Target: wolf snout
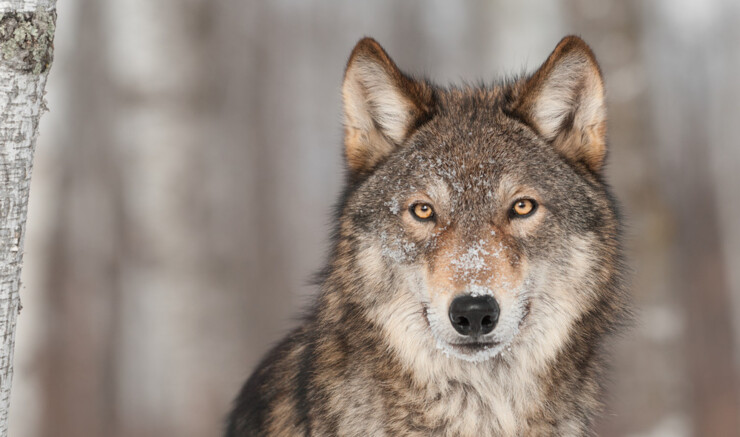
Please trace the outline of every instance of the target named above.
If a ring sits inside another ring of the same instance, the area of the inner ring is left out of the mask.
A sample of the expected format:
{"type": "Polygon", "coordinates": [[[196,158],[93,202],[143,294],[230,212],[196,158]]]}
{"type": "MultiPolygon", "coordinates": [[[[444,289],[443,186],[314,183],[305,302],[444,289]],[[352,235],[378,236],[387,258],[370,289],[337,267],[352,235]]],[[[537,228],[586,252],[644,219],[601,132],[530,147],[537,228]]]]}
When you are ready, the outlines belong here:
{"type": "Polygon", "coordinates": [[[452,301],[449,311],[449,318],[455,330],[462,335],[475,337],[487,334],[493,331],[498,321],[500,310],[499,306],[495,299],[491,296],[480,296],[464,295],[456,298],[452,301]]]}

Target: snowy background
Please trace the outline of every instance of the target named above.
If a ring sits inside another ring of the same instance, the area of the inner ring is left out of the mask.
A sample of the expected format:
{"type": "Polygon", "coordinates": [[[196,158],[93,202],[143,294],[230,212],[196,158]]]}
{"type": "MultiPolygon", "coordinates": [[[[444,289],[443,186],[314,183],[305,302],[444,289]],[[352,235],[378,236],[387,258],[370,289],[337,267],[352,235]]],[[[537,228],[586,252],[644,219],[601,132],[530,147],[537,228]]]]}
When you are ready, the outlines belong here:
{"type": "Polygon", "coordinates": [[[59,0],[55,59],[48,85],[49,111],[42,120],[31,193],[22,296],[24,308],[19,318],[10,428],[12,437],[217,436],[232,398],[263,353],[295,324],[295,316],[315,290],[307,283],[325,257],[331,208],[341,184],[340,88],[344,64],[355,42],[364,35],[375,36],[402,68],[442,82],[493,78],[536,68],[565,34],[578,33],[592,46],[602,66],[608,90],[610,152],[608,174],[629,222],[629,249],[640,322],[617,343],[607,416],[598,424],[600,436],[727,436],[740,433],[740,147],[740,2],[712,0],[615,1],[607,0],[426,2],[393,0],[358,2],[183,0],[59,0]]]}

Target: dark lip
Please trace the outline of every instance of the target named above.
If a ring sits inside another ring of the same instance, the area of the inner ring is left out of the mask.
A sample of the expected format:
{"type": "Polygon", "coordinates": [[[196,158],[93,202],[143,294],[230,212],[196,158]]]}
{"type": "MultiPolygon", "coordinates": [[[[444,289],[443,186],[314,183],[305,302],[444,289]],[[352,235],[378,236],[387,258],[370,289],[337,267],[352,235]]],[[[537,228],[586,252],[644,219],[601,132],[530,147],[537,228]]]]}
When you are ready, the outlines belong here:
{"type": "Polygon", "coordinates": [[[449,345],[454,348],[463,352],[473,353],[489,349],[496,346],[501,343],[493,341],[491,342],[477,342],[459,343],[455,343],[449,345]]]}

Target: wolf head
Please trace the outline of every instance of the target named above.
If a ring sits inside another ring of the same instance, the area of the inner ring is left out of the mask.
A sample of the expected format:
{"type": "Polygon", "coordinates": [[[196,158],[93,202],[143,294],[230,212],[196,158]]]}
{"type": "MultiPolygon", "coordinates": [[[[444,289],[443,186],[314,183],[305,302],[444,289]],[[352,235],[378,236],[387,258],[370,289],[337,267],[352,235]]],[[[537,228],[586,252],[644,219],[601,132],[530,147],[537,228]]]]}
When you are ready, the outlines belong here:
{"type": "Polygon", "coordinates": [[[368,38],[359,41],[348,62],[342,88],[345,130],[345,154],[349,175],[348,187],[341,206],[338,239],[330,270],[346,297],[361,306],[372,321],[386,333],[390,347],[413,362],[427,345],[446,358],[478,362],[505,355],[512,347],[525,348],[531,360],[548,360],[577,336],[597,335],[611,328],[619,316],[618,270],[621,258],[617,212],[602,177],[606,148],[606,117],[602,76],[590,48],[577,36],[564,38],[541,67],[531,76],[486,87],[442,88],[402,73],[378,43],[368,38]]]}

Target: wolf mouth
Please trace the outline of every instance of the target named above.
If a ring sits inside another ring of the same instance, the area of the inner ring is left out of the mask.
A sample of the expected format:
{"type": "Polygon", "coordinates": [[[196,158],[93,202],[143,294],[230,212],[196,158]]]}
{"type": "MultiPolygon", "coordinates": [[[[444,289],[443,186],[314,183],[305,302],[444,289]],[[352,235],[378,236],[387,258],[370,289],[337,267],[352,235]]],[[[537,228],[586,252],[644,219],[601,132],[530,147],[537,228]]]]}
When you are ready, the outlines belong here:
{"type": "Polygon", "coordinates": [[[476,342],[466,343],[450,344],[450,346],[460,352],[465,353],[475,353],[487,350],[497,346],[501,343],[493,340],[492,342],[476,342]]]}

